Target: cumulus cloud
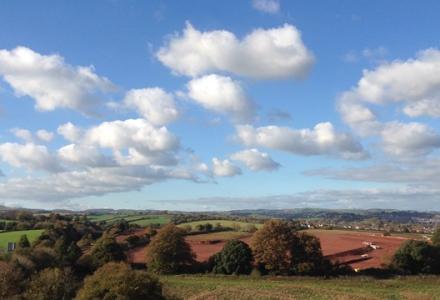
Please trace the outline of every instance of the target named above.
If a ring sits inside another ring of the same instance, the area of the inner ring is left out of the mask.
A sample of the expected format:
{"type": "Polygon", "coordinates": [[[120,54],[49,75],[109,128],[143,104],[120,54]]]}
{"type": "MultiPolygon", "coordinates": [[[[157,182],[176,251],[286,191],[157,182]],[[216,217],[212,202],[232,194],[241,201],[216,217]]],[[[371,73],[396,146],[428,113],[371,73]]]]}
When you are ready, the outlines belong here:
{"type": "Polygon", "coordinates": [[[255,104],[249,99],[239,83],[228,77],[213,74],[192,80],[187,84],[188,92],[188,96],[197,103],[210,110],[231,116],[236,121],[250,121],[254,118],[255,112],[255,104]]]}
{"type": "Polygon", "coordinates": [[[261,152],[257,149],[253,148],[254,149],[249,149],[240,151],[233,154],[229,157],[233,160],[239,161],[246,165],[250,170],[255,171],[272,171],[278,169],[280,166],[280,164],[276,162],[271,158],[269,154],[261,152]]]}
{"type": "Polygon", "coordinates": [[[32,142],[34,138],[32,132],[26,129],[18,128],[15,128],[11,129],[11,131],[16,137],[26,142],[32,142]]]}
{"type": "Polygon", "coordinates": [[[363,101],[378,104],[395,103],[402,102],[405,106],[403,110],[406,114],[412,117],[420,116],[424,115],[434,117],[440,117],[440,51],[436,49],[428,49],[418,53],[416,58],[404,61],[398,60],[388,63],[383,63],[373,70],[364,70],[362,77],[353,91],[363,101]]]}
{"type": "Polygon", "coordinates": [[[152,88],[134,89],[127,92],[124,99],[124,103],[129,107],[136,109],[139,114],[153,124],[158,125],[164,125],[174,121],[179,117],[179,112],[175,104],[173,95],[166,92],[162,89],[157,87],[152,88]]]}
{"type": "Polygon", "coordinates": [[[0,198],[13,199],[24,199],[40,201],[59,201],[67,199],[91,196],[98,196],[110,193],[138,190],[145,186],[171,178],[195,180],[190,174],[145,166],[128,166],[126,167],[118,167],[92,168],[87,170],[57,173],[43,178],[36,177],[30,178],[12,178],[0,183],[0,198]]]}
{"type": "Polygon", "coordinates": [[[76,168],[80,166],[91,167],[100,167],[114,165],[114,163],[111,158],[106,156],[97,148],[93,146],[72,144],[70,144],[60,148],[57,152],[60,159],[64,162],[71,164],[76,168]]]}
{"type": "Polygon", "coordinates": [[[237,166],[233,165],[229,160],[221,160],[217,158],[213,158],[212,161],[212,169],[213,173],[215,176],[224,177],[231,177],[236,175],[240,175],[242,173],[241,169],[237,166]]]}
{"type": "Polygon", "coordinates": [[[51,55],[43,55],[25,47],[18,47],[11,50],[0,50],[0,74],[3,78],[14,90],[18,96],[28,96],[34,99],[36,108],[41,111],[52,111],[58,108],[67,108],[76,110],[88,115],[94,114],[98,105],[101,101],[101,94],[109,92],[114,90],[114,86],[107,78],[98,76],[93,67],[75,66],[70,65],[65,62],[63,57],[55,54],[51,55]]]}
{"type": "Polygon", "coordinates": [[[224,30],[218,30],[202,32],[193,27],[190,23],[187,23],[182,35],[177,34],[170,37],[166,45],[161,48],[156,54],[158,59],[175,73],[194,77],[216,71],[227,72],[260,79],[295,78],[304,78],[308,73],[314,61],[313,55],[304,44],[301,38],[301,34],[297,28],[291,25],[287,24],[277,28],[267,29],[256,29],[240,40],[231,32],[224,30]]]}
{"type": "Polygon", "coordinates": [[[43,129],[41,129],[36,132],[36,136],[42,141],[47,142],[53,141],[52,140],[54,136],[54,134],[53,133],[43,129]]]}
{"type": "Polygon", "coordinates": [[[431,128],[423,124],[414,122],[408,123],[390,122],[385,125],[381,133],[382,140],[384,151],[395,156],[415,156],[426,155],[436,148],[440,148],[440,135],[431,128]]]}
{"type": "Polygon", "coordinates": [[[255,128],[249,125],[240,125],[236,127],[236,137],[239,142],[247,146],[264,147],[302,155],[328,155],[346,159],[366,159],[368,155],[360,143],[355,140],[352,136],[346,133],[340,133],[336,132],[332,124],[327,122],[318,124],[312,129],[294,129],[289,127],[269,126],[255,128]]]}
{"type": "Polygon", "coordinates": [[[20,144],[16,143],[4,143],[0,145],[0,159],[5,162],[15,167],[20,167],[25,168],[29,170],[44,170],[50,172],[58,172],[62,170],[62,169],[58,162],[49,151],[45,146],[33,144],[33,143],[20,144]]]}
{"type": "Polygon", "coordinates": [[[67,141],[74,142],[80,139],[82,135],[82,130],[70,122],[58,126],[60,127],[57,128],[57,133],[64,137],[67,141]]]}
{"type": "Polygon", "coordinates": [[[253,8],[266,13],[273,14],[278,13],[280,10],[280,4],[278,0],[252,0],[252,4],[253,8]]]}

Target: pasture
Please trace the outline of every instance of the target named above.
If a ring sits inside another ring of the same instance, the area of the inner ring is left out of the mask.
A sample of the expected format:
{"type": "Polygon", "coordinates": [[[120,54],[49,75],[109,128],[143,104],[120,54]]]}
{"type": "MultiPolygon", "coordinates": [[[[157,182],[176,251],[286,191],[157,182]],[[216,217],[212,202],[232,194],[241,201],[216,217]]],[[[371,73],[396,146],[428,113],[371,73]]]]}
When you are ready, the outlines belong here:
{"type": "Polygon", "coordinates": [[[16,231],[4,232],[0,233],[0,249],[4,251],[6,251],[8,242],[18,242],[20,238],[23,234],[26,234],[28,238],[31,243],[37,239],[41,234],[44,230],[26,230],[24,231],[16,231]]]}
{"type": "Polygon", "coordinates": [[[190,225],[193,229],[198,225],[203,225],[209,223],[214,226],[219,223],[222,227],[226,227],[233,228],[239,225],[242,230],[246,229],[246,227],[250,225],[254,225],[255,227],[260,228],[264,225],[263,224],[255,223],[242,222],[238,221],[226,220],[217,220],[214,219],[210,220],[205,220],[190,222],[184,223],[177,225],[180,227],[184,227],[190,225]]]}
{"type": "Polygon", "coordinates": [[[440,277],[398,277],[391,279],[382,280],[364,277],[340,278],[329,279],[300,277],[266,277],[234,276],[192,275],[181,275],[177,276],[162,276],[161,280],[164,284],[165,293],[169,296],[173,296],[177,299],[190,299],[194,300],[217,299],[269,300],[312,299],[357,299],[361,300],[378,299],[440,299],[440,277]]]}
{"type": "Polygon", "coordinates": [[[96,222],[100,222],[104,221],[108,223],[113,223],[119,220],[123,219],[130,223],[139,225],[140,226],[147,226],[151,224],[165,224],[170,222],[170,217],[166,215],[157,215],[135,214],[103,214],[99,215],[89,215],[87,216],[90,221],[96,222]]]}

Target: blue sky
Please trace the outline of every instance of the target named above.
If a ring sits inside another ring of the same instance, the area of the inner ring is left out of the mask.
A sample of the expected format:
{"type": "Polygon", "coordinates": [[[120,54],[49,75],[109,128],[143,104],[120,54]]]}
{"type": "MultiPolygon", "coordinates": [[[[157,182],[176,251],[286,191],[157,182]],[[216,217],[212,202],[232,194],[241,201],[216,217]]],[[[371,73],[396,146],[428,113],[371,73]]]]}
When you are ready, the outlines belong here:
{"type": "Polygon", "coordinates": [[[314,207],[343,208],[385,208],[440,210],[439,174],[440,60],[438,2],[390,1],[281,1],[274,0],[220,1],[114,1],[1,1],[0,9],[0,175],[0,204],[45,208],[86,208],[97,207],[187,210],[314,207]]]}

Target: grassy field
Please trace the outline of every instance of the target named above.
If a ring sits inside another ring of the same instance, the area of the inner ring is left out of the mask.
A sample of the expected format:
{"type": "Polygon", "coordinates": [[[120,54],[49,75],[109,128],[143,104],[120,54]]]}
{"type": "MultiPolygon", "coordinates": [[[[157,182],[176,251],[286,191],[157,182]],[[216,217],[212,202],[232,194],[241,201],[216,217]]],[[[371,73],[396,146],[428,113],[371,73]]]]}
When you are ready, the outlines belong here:
{"type": "Polygon", "coordinates": [[[137,224],[141,226],[146,226],[150,224],[165,224],[170,221],[170,217],[165,215],[151,215],[139,214],[135,215],[117,214],[103,214],[101,215],[88,215],[88,219],[95,222],[99,222],[104,221],[108,223],[112,223],[122,219],[124,219],[130,223],[137,224]]]}
{"type": "MultiPolygon", "coordinates": [[[[366,230],[350,230],[334,229],[330,230],[326,229],[307,229],[305,231],[311,234],[316,233],[336,234],[347,233],[369,233],[382,235],[384,231],[366,230]]],[[[390,237],[391,236],[396,237],[400,237],[413,239],[424,240],[427,235],[426,234],[414,233],[391,233],[390,237]]]]}
{"type": "Polygon", "coordinates": [[[18,231],[4,232],[0,233],[0,249],[6,251],[8,242],[18,242],[20,238],[23,234],[26,234],[28,238],[31,243],[37,239],[41,234],[44,230],[29,230],[25,231],[18,231]]]}
{"type": "Polygon", "coordinates": [[[237,239],[251,235],[248,233],[232,231],[224,231],[222,232],[216,232],[204,234],[191,235],[187,236],[188,240],[197,241],[218,240],[226,240],[237,239]]]}
{"type": "Polygon", "coordinates": [[[214,226],[219,223],[224,227],[233,227],[234,225],[235,224],[241,226],[243,229],[250,224],[254,225],[258,228],[259,228],[263,225],[262,224],[254,223],[241,222],[237,221],[225,220],[205,220],[201,221],[197,221],[179,224],[178,227],[183,227],[189,225],[193,227],[194,229],[197,225],[201,224],[205,224],[209,223],[213,225],[214,226]]]}
{"type": "Polygon", "coordinates": [[[253,278],[245,276],[240,277],[232,276],[182,275],[180,276],[165,276],[161,277],[166,294],[180,299],[205,300],[217,300],[237,299],[262,300],[277,299],[281,300],[296,299],[398,299],[440,299],[440,277],[405,277],[382,280],[361,277],[330,279],[295,277],[253,278]]]}

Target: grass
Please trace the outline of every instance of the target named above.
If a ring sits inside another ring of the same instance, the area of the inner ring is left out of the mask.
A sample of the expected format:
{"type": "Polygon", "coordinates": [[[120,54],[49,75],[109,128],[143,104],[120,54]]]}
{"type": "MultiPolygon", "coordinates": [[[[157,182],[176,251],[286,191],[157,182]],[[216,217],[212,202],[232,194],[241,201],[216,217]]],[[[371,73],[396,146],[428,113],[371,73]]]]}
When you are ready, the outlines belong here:
{"type": "Polygon", "coordinates": [[[37,239],[41,234],[44,230],[27,230],[23,231],[16,231],[4,232],[0,233],[0,249],[6,251],[8,242],[18,242],[20,238],[23,234],[26,234],[28,238],[31,243],[37,239]]]}
{"type": "Polygon", "coordinates": [[[197,221],[179,224],[178,227],[183,227],[189,225],[193,227],[194,230],[197,225],[210,223],[214,226],[219,223],[224,227],[232,227],[235,225],[233,224],[238,225],[243,228],[244,228],[249,225],[249,224],[254,225],[258,228],[262,227],[263,224],[253,223],[242,222],[238,221],[224,220],[204,220],[200,221],[197,221]]]}
{"type": "MultiPolygon", "coordinates": [[[[305,231],[311,234],[315,233],[336,234],[356,233],[371,234],[377,234],[381,235],[385,232],[382,231],[370,230],[358,230],[352,229],[354,230],[331,229],[333,230],[325,229],[307,229],[305,231]]],[[[414,233],[391,233],[390,237],[399,237],[423,240],[425,235],[426,234],[414,233]]]]}
{"type": "Polygon", "coordinates": [[[188,240],[196,241],[221,240],[226,240],[237,239],[251,235],[249,233],[230,231],[225,231],[223,232],[216,232],[203,234],[191,235],[187,236],[188,240]]]}
{"type": "Polygon", "coordinates": [[[90,221],[97,222],[105,221],[108,223],[112,223],[122,219],[124,219],[130,223],[136,224],[142,226],[146,226],[152,224],[165,224],[170,221],[170,217],[165,215],[153,215],[137,214],[133,215],[121,214],[103,214],[101,215],[89,215],[88,218],[90,221]]]}
{"type": "Polygon", "coordinates": [[[253,278],[248,276],[239,276],[181,275],[179,276],[162,276],[161,280],[164,284],[165,293],[178,299],[191,299],[195,300],[210,299],[241,299],[246,300],[281,299],[364,299],[440,299],[440,277],[399,277],[391,279],[377,279],[361,277],[327,279],[300,277],[268,277],[253,278]]]}

